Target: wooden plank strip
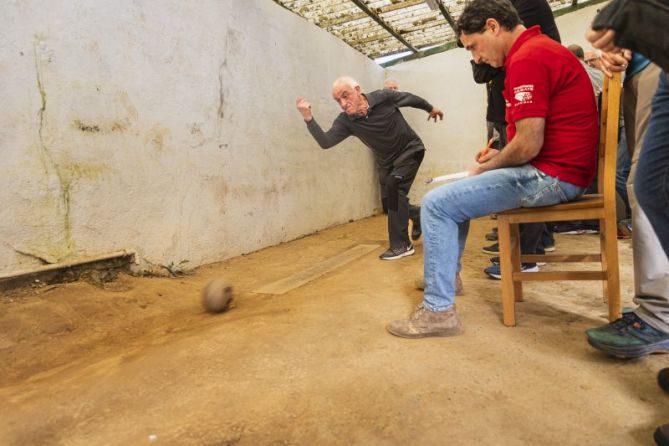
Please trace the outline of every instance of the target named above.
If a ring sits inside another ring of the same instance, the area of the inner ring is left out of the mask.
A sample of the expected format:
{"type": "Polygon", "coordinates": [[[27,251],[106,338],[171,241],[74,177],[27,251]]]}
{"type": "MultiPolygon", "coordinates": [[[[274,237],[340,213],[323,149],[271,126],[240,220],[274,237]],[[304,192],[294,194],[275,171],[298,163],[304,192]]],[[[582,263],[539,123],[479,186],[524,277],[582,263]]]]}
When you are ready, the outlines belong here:
{"type": "MultiPolygon", "coordinates": [[[[600,219],[604,218],[604,208],[600,206],[592,209],[581,209],[569,211],[563,211],[558,209],[554,210],[546,209],[547,210],[542,209],[533,213],[524,215],[510,215],[508,220],[512,223],[528,223],[554,221],[576,220],[600,219]]],[[[541,209],[539,208],[526,208],[529,209],[541,209]]]]}
{"type": "Polygon", "coordinates": [[[604,280],[606,277],[606,272],[600,271],[556,271],[552,272],[513,272],[513,281],[548,281],[571,280],[604,280]]]}
{"type": "Polygon", "coordinates": [[[328,259],[322,261],[306,269],[287,277],[261,287],[253,291],[254,293],[265,294],[275,294],[280,295],[316,279],[331,271],[344,265],[376,249],[382,245],[376,244],[360,244],[328,259]]]}
{"type": "Polygon", "coordinates": [[[566,262],[601,262],[602,256],[599,254],[557,254],[535,255],[528,255],[521,255],[521,261],[527,263],[545,262],[549,263],[566,262]]]}

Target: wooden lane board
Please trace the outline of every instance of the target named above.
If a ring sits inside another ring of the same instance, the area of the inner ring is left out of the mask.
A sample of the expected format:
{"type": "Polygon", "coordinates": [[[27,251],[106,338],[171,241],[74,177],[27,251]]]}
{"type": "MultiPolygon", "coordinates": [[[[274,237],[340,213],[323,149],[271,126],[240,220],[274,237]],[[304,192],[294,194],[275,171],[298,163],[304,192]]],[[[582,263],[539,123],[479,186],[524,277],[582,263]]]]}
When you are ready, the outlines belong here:
{"type": "Polygon", "coordinates": [[[316,279],[331,271],[344,265],[377,249],[382,245],[374,244],[359,244],[339,254],[324,260],[306,269],[287,277],[261,287],[253,291],[253,293],[272,294],[280,295],[316,279]]]}

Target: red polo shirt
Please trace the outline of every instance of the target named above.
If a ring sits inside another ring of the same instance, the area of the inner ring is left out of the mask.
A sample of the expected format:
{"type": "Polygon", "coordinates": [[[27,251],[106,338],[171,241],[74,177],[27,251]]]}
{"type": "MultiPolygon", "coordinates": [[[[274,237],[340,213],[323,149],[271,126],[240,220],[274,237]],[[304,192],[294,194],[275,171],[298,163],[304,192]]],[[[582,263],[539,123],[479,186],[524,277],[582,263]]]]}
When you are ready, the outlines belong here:
{"type": "Polygon", "coordinates": [[[504,66],[506,73],[504,96],[506,100],[506,113],[508,140],[512,140],[516,133],[516,122],[525,118],[538,117],[545,118],[544,143],[538,155],[529,162],[540,170],[561,180],[583,187],[588,187],[593,180],[596,170],[598,135],[598,117],[592,84],[583,66],[569,50],[541,33],[537,25],[522,33],[514,43],[507,56],[504,66]]]}

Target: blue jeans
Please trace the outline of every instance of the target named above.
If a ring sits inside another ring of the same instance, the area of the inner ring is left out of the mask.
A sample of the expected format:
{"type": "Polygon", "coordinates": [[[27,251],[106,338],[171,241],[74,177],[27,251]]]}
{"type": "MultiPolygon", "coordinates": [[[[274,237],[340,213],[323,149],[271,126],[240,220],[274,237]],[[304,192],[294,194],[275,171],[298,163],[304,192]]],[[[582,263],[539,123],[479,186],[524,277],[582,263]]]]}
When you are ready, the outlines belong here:
{"type": "Polygon", "coordinates": [[[668,258],[669,258],[669,74],[661,73],[659,77],[659,84],[653,99],[651,115],[643,144],[643,149],[638,161],[634,187],[635,187],[638,202],[648,218],[668,258]]]}
{"type": "Polygon", "coordinates": [[[423,306],[430,311],[441,311],[449,309],[454,303],[454,286],[456,273],[461,269],[460,259],[464,249],[470,220],[479,217],[520,207],[533,207],[551,205],[572,200],[582,195],[586,188],[557,180],[528,164],[522,166],[498,169],[450,183],[430,191],[421,202],[421,219],[424,236],[424,267],[425,289],[423,306]]]}

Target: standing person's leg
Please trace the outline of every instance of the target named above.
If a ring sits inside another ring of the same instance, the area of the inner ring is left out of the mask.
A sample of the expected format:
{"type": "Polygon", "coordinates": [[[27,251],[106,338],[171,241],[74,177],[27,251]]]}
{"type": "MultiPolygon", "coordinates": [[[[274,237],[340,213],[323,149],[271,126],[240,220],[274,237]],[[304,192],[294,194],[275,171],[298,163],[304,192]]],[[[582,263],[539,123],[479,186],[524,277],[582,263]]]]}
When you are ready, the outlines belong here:
{"type": "Polygon", "coordinates": [[[491,121],[486,121],[486,133],[487,135],[486,142],[490,140],[490,139],[494,137],[495,129],[495,124],[491,121]]]}
{"type": "Polygon", "coordinates": [[[519,167],[498,169],[442,186],[429,192],[423,200],[421,214],[425,234],[424,247],[424,267],[425,289],[423,304],[408,319],[391,322],[387,328],[390,333],[403,337],[447,336],[459,334],[462,328],[454,308],[455,285],[456,275],[460,267],[460,259],[464,248],[470,219],[514,208],[549,205],[571,200],[582,194],[583,188],[561,182],[556,178],[544,174],[529,164],[519,167]]]}
{"type": "MultiPolygon", "coordinates": [[[[543,252],[550,252],[555,251],[555,239],[551,227],[547,223],[543,223],[543,231],[541,237],[541,247],[543,248],[543,252]]],[[[537,253],[542,253],[540,248],[537,253]]]]}
{"type": "MultiPolygon", "coordinates": [[[[641,290],[646,292],[635,297],[635,302],[639,304],[638,315],[651,326],[669,335],[669,138],[669,86],[666,74],[662,73],[657,91],[653,100],[651,118],[643,142],[643,147],[637,161],[634,181],[638,210],[642,210],[641,214],[654,237],[645,239],[646,242],[659,241],[659,246],[643,246],[647,252],[652,251],[652,255],[659,257],[652,262],[644,262],[640,266],[657,266],[653,269],[647,268],[643,271],[646,275],[642,277],[645,281],[640,286],[641,290]],[[652,272],[652,276],[647,275],[652,272]]],[[[635,228],[635,239],[638,232],[635,228]]]]}
{"type": "Polygon", "coordinates": [[[643,356],[654,352],[669,351],[669,261],[649,220],[637,202],[634,185],[639,157],[644,155],[645,147],[641,145],[647,131],[650,115],[652,98],[657,88],[660,70],[652,64],[626,83],[624,102],[626,135],[630,146],[630,141],[634,141],[634,151],[628,183],[628,194],[632,210],[633,226],[633,254],[635,290],[634,300],[639,306],[632,312],[624,314],[621,319],[597,328],[587,330],[588,340],[591,345],[600,350],[612,355],[629,358],[643,356]],[[634,113],[628,108],[633,105],[636,107],[634,113]],[[629,130],[633,121],[634,131],[629,130]]]}
{"type": "Polygon", "coordinates": [[[420,215],[420,206],[412,205],[409,200],[408,196],[411,188],[423,159],[425,151],[421,151],[415,155],[413,161],[402,167],[401,170],[405,171],[404,177],[403,181],[399,184],[399,206],[402,208],[406,206],[408,218],[412,221],[413,225],[411,233],[411,240],[418,240],[422,234],[420,215]]]}
{"type": "Polygon", "coordinates": [[[379,179],[381,198],[383,214],[388,214],[388,199],[386,187],[386,181],[389,173],[389,169],[382,168],[377,166],[378,179],[379,179]]]}
{"type": "MultiPolygon", "coordinates": [[[[519,233],[521,254],[544,254],[545,250],[543,245],[542,240],[546,227],[546,223],[532,223],[530,224],[523,224],[519,225],[519,233]]],[[[501,280],[501,272],[499,252],[499,246],[496,242],[494,246],[498,254],[490,259],[493,265],[484,268],[484,272],[490,277],[494,279],[501,280]]],[[[522,272],[538,272],[539,268],[537,263],[522,263],[522,272]]],[[[492,246],[484,248],[484,251],[491,250],[492,246]]]]}
{"type": "Polygon", "coordinates": [[[636,197],[640,206],[646,214],[667,256],[669,257],[669,77],[668,73],[661,73],[660,82],[653,101],[651,117],[644,142],[644,148],[638,161],[635,182],[636,197]]]}
{"type": "Polygon", "coordinates": [[[418,240],[422,234],[422,230],[420,216],[420,206],[416,206],[409,203],[409,217],[413,224],[411,234],[411,239],[414,241],[418,240]]]}
{"type": "MultiPolygon", "coordinates": [[[[385,179],[388,209],[388,230],[390,242],[390,248],[379,257],[384,260],[393,260],[415,253],[408,236],[408,222],[410,214],[410,206],[408,198],[408,194],[424,155],[424,150],[396,164],[385,179]]],[[[414,207],[411,211],[415,216],[420,210],[414,207]]]]}
{"type": "Polygon", "coordinates": [[[520,225],[520,239],[521,253],[526,254],[544,254],[543,245],[541,242],[543,231],[544,233],[545,223],[531,223],[529,224],[524,224],[520,225]]]}
{"type": "MultiPolygon", "coordinates": [[[[402,196],[406,198],[406,204],[408,207],[408,215],[412,223],[411,239],[415,241],[421,237],[422,233],[420,214],[420,206],[412,205],[409,201],[408,196],[412,185],[415,179],[418,170],[421,164],[425,154],[424,150],[414,155],[415,164],[411,162],[407,168],[409,170],[404,180],[400,186],[400,199],[403,200],[402,196]]],[[[403,205],[404,201],[400,204],[403,205]]]]}
{"type": "Polygon", "coordinates": [[[508,141],[508,139],[506,129],[506,123],[495,123],[495,128],[497,131],[499,135],[499,145],[500,149],[502,149],[507,145],[508,141]]]}
{"type": "MultiPolygon", "coordinates": [[[[645,150],[643,144],[651,115],[652,100],[658,86],[659,75],[661,71],[656,65],[651,64],[632,79],[631,93],[635,98],[634,128],[633,135],[634,146],[628,183],[628,196],[632,210],[633,228],[634,234],[632,238],[635,287],[635,296],[634,301],[640,306],[635,311],[639,317],[655,328],[664,332],[669,332],[669,319],[665,322],[659,323],[653,314],[657,302],[665,302],[669,297],[669,261],[663,252],[657,236],[648,218],[642,208],[638,205],[634,186],[634,182],[637,175],[637,166],[639,158],[645,150]]],[[[626,133],[629,134],[626,121],[626,133]]]]}

